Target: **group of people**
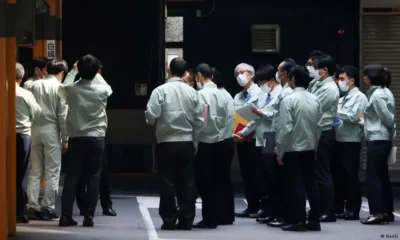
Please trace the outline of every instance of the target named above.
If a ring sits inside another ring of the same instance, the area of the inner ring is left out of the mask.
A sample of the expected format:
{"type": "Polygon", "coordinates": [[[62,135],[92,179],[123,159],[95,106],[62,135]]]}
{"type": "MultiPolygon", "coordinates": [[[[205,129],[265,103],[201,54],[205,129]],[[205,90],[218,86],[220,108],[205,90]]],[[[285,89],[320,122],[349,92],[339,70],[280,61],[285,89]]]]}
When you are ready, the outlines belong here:
{"type": "Polygon", "coordinates": [[[107,99],[112,93],[111,88],[101,76],[101,62],[92,55],[85,55],[75,64],[69,74],[67,64],[64,60],[39,58],[34,59],[31,77],[21,86],[25,73],[25,69],[20,63],[16,63],[16,124],[17,140],[16,144],[17,152],[17,222],[29,224],[29,220],[42,220],[46,221],[59,220],[59,226],[73,226],[78,224],[72,219],[74,201],[76,197],[80,213],[84,217],[83,226],[93,226],[93,218],[98,199],[99,192],[104,215],[111,216],[116,216],[110,197],[107,168],[107,157],[105,151],[105,136],[108,123],[106,112],[107,99]],[[55,208],[58,192],[63,153],[68,153],[65,157],[66,172],[62,197],[61,218],[56,215],[55,208]],[[40,202],[40,192],[43,178],[45,179],[43,197],[40,202]]]}
{"type": "Polygon", "coordinates": [[[393,197],[388,172],[388,159],[395,149],[392,144],[396,133],[395,114],[395,101],[392,93],[389,89],[391,81],[390,72],[380,65],[369,65],[364,68],[362,78],[367,89],[366,95],[358,89],[360,81],[359,70],[352,66],[338,67],[330,55],[319,51],[310,53],[306,66],[299,65],[292,59],[286,59],[276,68],[268,64],[255,71],[251,65],[242,62],[234,69],[234,76],[243,90],[233,97],[224,89],[224,83],[219,72],[207,64],[201,64],[189,71],[185,60],[178,58],[173,59],[168,68],[168,81],[152,91],[145,114],[147,123],[156,128],[156,161],[161,181],[159,213],[163,221],[161,228],[165,230],[189,230],[193,228],[204,228],[215,229],[219,225],[229,225],[234,223],[235,217],[246,218],[256,218],[257,222],[286,231],[321,231],[321,222],[334,222],[338,219],[359,220],[362,200],[359,177],[360,156],[362,141],[367,143],[367,154],[366,185],[370,216],[360,222],[366,225],[387,223],[394,221],[393,197]],[[242,212],[234,213],[234,196],[230,177],[231,165],[236,145],[248,207],[242,212]],[[234,128],[235,111],[251,104],[257,118],[242,129],[234,128]],[[196,196],[202,198],[202,220],[194,225],[196,196]],[[266,144],[276,146],[272,152],[262,151],[266,144]],[[310,205],[310,210],[306,212],[306,197],[310,205]]]}

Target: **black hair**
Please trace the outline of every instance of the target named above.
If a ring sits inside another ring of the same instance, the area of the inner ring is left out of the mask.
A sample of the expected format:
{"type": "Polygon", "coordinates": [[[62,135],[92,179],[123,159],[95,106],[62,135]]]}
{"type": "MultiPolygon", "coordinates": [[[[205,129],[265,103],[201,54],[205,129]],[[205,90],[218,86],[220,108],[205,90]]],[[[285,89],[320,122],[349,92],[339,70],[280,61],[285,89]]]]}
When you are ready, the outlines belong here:
{"type": "Polygon", "coordinates": [[[336,70],[333,76],[335,79],[335,80],[339,78],[339,74],[343,73],[342,72],[342,67],[341,66],[337,64],[336,66],[336,70]]]}
{"type": "Polygon", "coordinates": [[[290,58],[286,58],[283,62],[283,66],[282,67],[283,71],[287,71],[285,72],[289,73],[291,69],[292,68],[297,65],[295,61],[296,60],[294,60],[290,58]]]}
{"type": "Polygon", "coordinates": [[[324,55],[324,53],[318,50],[316,50],[312,51],[309,55],[309,58],[313,61],[318,58],[324,55]]]}
{"type": "Polygon", "coordinates": [[[220,72],[218,70],[214,68],[212,68],[213,76],[213,81],[218,87],[219,88],[224,88],[225,86],[225,84],[222,78],[222,76],[220,72]]]}
{"type": "Polygon", "coordinates": [[[272,79],[276,81],[275,76],[276,72],[275,68],[271,65],[266,65],[259,69],[258,69],[255,75],[255,80],[256,82],[263,81],[268,81],[272,79]]]}
{"type": "Polygon", "coordinates": [[[296,87],[300,87],[307,88],[311,80],[311,79],[309,76],[309,72],[306,67],[298,65],[291,69],[289,75],[289,79],[290,79],[294,78],[295,84],[296,87]]]}
{"type": "Polygon", "coordinates": [[[212,69],[209,64],[203,63],[199,64],[196,68],[195,72],[197,73],[195,74],[199,73],[205,77],[206,78],[207,78],[211,79],[213,75],[213,73],[212,69]]]}
{"type": "Polygon", "coordinates": [[[392,77],[391,76],[391,72],[386,68],[384,68],[386,77],[385,80],[386,78],[386,82],[385,86],[388,88],[390,88],[391,84],[392,77]]]}
{"type": "Polygon", "coordinates": [[[323,55],[317,58],[316,61],[315,65],[317,70],[318,69],[327,68],[330,76],[333,76],[336,71],[337,67],[336,64],[331,56],[327,54],[323,54],[323,55]]]}
{"type": "Polygon", "coordinates": [[[44,69],[49,61],[47,58],[42,57],[38,57],[34,59],[32,64],[33,70],[37,67],[38,68],[41,70],[44,69]]]}
{"type": "Polygon", "coordinates": [[[354,82],[357,87],[359,86],[359,70],[356,68],[352,66],[345,66],[340,69],[339,74],[341,74],[345,73],[349,78],[350,79],[354,79],[354,82]]]}
{"type": "Polygon", "coordinates": [[[60,60],[56,58],[47,63],[47,71],[49,75],[56,75],[62,72],[64,72],[64,74],[67,74],[68,72],[68,67],[67,63],[63,60],[60,60]]]}
{"type": "Polygon", "coordinates": [[[363,72],[364,76],[367,76],[370,80],[370,85],[373,86],[378,86],[385,87],[387,83],[386,80],[386,73],[382,65],[378,64],[370,64],[372,65],[368,65],[365,67],[363,72]]]}
{"type": "Polygon", "coordinates": [[[93,80],[98,72],[100,67],[100,61],[94,56],[90,54],[89,54],[82,56],[79,60],[77,66],[82,79],[87,80],[93,80]]]}
{"type": "Polygon", "coordinates": [[[185,74],[187,62],[183,59],[178,57],[179,58],[175,58],[170,62],[170,66],[169,66],[171,74],[174,76],[183,77],[184,73],[185,74]]]}
{"type": "Polygon", "coordinates": [[[190,75],[191,79],[192,77],[192,82],[195,82],[194,75],[194,71],[191,69],[189,69],[185,71],[190,75]]]}

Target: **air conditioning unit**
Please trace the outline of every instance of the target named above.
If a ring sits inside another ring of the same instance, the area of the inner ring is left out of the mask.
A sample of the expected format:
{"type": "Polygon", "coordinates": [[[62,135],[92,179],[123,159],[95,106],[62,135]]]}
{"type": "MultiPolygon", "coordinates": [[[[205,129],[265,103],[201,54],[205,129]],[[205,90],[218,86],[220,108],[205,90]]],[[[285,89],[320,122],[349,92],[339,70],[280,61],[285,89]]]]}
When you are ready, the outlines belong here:
{"type": "Polygon", "coordinates": [[[252,25],[252,52],[257,53],[280,53],[280,26],[278,25],[270,25],[265,24],[261,25],[252,25]]]}

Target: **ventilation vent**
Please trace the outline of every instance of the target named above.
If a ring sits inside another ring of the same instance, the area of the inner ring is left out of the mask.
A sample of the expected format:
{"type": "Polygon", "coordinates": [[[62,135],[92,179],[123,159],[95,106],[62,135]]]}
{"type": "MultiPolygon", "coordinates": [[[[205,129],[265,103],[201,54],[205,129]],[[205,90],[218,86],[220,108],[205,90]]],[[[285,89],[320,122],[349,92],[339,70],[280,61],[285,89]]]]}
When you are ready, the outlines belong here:
{"type": "Polygon", "coordinates": [[[252,51],[256,53],[279,53],[280,51],[280,29],[279,25],[252,25],[252,51]]]}

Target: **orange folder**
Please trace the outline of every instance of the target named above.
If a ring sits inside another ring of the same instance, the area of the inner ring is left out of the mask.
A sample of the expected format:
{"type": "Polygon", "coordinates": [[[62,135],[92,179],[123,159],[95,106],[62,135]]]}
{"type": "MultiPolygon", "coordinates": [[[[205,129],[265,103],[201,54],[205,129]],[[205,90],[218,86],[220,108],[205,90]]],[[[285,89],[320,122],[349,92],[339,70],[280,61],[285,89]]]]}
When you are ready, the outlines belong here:
{"type": "MultiPolygon", "coordinates": [[[[249,122],[250,121],[248,121],[239,115],[240,114],[235,113],[234,122],[234,132],[232,133],[236,134],[237,133],[246,127],[249,122]]],[[[252,132],[252,133],[245,137],[244,140],[247,141],[252,141],[254,137],[254,132],[252,132]]]]}

